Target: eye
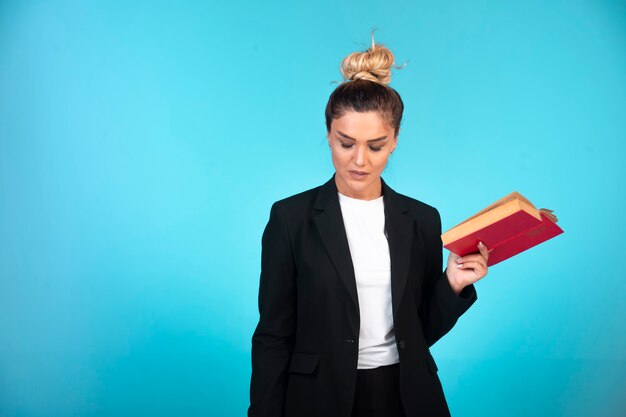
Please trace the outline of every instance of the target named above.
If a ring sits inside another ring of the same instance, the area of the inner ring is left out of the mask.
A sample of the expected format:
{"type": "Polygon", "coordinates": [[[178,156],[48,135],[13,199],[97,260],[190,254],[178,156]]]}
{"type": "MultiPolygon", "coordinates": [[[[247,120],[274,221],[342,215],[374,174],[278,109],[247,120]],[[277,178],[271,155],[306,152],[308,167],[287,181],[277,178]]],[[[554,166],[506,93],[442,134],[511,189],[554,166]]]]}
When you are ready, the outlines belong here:
{"type": "Polygon", "coordinates": [[[348,149],[352,147],[352,145],[350,145],[342,143],[342,145],[341,143],[342,148],[348,149]]]}
{"type": "Polygon", "coordinates": [[[382,147],[370,147],[371,150],[377,152],[381,151],[382,147]]]}

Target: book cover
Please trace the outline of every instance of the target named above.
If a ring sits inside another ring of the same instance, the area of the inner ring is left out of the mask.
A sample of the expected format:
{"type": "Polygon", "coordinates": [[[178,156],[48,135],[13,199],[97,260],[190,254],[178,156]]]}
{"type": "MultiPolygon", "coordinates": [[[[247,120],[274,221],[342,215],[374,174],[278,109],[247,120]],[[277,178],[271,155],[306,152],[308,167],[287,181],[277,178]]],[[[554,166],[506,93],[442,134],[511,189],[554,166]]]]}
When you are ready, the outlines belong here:
{"type": "Polygon", "coordinates": [[[552,210],[544,209],[537,210],[527,199],[516,192],[514,192],[456,226],[441,235],[444,247],[452,252],[462,256],[472,253],[478,252],[477,244],[481,240],[489,250],[488,266],[494,265],[515,255],[550,239],[564,232],[557,224],[557,219],[552,210]]]}

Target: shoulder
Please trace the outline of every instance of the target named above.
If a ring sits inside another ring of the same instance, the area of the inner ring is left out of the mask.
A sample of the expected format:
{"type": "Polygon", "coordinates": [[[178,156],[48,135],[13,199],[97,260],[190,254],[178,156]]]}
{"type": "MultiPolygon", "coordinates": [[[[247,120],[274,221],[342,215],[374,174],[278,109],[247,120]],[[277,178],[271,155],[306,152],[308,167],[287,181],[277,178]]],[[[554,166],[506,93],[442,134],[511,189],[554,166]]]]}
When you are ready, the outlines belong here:
{"type": "Polygon", "coordinates": [[[439,212],[436,207],[427,203],[412,197],[396,192],[395,192],[399,198],[403,200],[407,205],[409,209],[410,214],[414,216],[417,220],[422,219],[435,220],[440,222],[440,216],[439,212]]]}
{"type": "Polygon", "coordinates": [[[408,215],[413,218],[420,233],[428,240],[432,240],[436,241],[440,238],[442,227],[440,214],[437,208],[433,205],[409,196],[394,191],[396,198],[402,201],[408,210],[408,215]]]}
{"type": "Polygon", "coordinates": [[[312,188],[308,189],[278,200],[273,203],[274,206],[277,206],[286,211],[290,211],[296,209],[300,209],[305,206],[311,205],[314,203],[317,193],[322,186],[317,186],[312,188]]]}
{"type": "Polygon", "coordinates": [[[411,197],[401,194],[397,194],[406,204],[408,208],[408,214],[413,218],[422,237],[425,241],[428,248],[439,248],[441,244],[441,234],[442,230],[440,213],[437,208],[432,205],[411,197]]]}
{"type": "Polygon", "coordinates": [[[272,203],[270,212],[277,212],[288,220],[292,221],[299,217],[301,217],[310,211],[313,207],[319,191],[322,186],[319,185],[277,200],[272,203]]]}

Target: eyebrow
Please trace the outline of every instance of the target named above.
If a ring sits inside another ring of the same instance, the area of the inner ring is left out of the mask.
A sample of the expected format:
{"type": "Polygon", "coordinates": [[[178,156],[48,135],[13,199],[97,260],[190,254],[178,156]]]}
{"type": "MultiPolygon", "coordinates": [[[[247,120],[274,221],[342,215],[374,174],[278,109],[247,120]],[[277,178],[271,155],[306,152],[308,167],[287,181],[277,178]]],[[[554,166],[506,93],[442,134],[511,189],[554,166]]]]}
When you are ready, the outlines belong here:
{"type": "MultiPolygon", "coordinates": [[[[378,138],[367,140],[368,143],[373,142],[379,141],[383,140],[387,138],[386,134],[385,136],[380,137],[378,138]]],[[[343,137],[348,139],[355,140],[355,141],[357,140],[353,138],[338,130],[337,129],[337,133],[343,137]]]]}

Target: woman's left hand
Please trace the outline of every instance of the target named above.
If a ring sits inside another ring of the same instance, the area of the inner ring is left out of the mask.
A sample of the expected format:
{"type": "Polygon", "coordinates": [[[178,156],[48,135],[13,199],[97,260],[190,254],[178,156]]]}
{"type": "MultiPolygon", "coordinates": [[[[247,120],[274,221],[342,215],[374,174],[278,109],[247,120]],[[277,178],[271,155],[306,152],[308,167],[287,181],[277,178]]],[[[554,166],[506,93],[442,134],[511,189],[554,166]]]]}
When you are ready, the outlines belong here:
{"type": "Polygon", "coordinates": [[[452,288],[457,295],[468,285],[473,284],[487,275],[488,271],[487,263],[489,255],[489,251],[483,243],[479,241],[478,248],[479,252],[466,255],[462,257],[450,251],[447,263],[447,269],[446,273],[450,284],[452,288]]]}

